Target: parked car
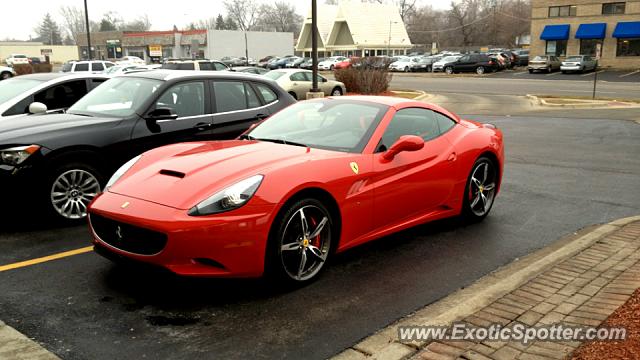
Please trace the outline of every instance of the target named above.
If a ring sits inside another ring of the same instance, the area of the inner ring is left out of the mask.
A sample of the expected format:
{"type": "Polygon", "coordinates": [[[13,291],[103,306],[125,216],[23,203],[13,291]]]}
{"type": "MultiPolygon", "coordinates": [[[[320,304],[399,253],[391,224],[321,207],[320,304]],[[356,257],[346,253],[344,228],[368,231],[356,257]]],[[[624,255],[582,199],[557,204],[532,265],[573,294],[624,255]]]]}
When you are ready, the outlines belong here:
{"type": "Polygon", "coordinates": [[[441,59],[437,56],[427,56],[425,57],[420,57],[417,62],[412,63],[410,71],[414,72],[431,72],[433,63],[441,59]]]}
{"type": "Polygon", "coordinates": [[[22,54],[12,54],[7,58],[5,59],[6,65],[11,66],[23,64],[29,64],[29,61],[27,56],[22,54]]]}
{"type": "Polygon", "coordinates": [[[597,67],[597,60],[587,55],[577,55],[575,56],[570,56],[566,57],[564,61],[562,61],[560,68],[563,74],[570,72],[576,72],[595,71],[597,67]]]}
{"type": "Polygon", "coordinates": [[[529,50],[524,49],[522,50],[516,50],[514,51],[518,58],[518,66],[527,66],[529,61],[529,50]]]}
{"type": "MultiPolygon", "coordinates": [[[[310,90],[312,86],[312,71],[299,69],[283,69],[279,70],[273,70],[264,75],[266,77],[274,80],[287,92],[296,100],[301,100],[306,99],[306,95],[310,90]]],[[[341,82],[330,80],[318,74],[318,86],[326,96],[337,96],[344,95],[347,90],[344,84],[341,82]]]]}
{"type": "Polygon", "coordinates": [[[433,72],[437,72],[444,71],[444,68],[445,64],[451,63],[455,61],[461,57],[461,55],[448,55],[441,58],[441,59],[437,61],[432,64],[432,70],[433,72]]]}
{"type": "Polygon", "coordinates": [[[111,67],[115,65],[115,63],[108,61],[91,60],[93,61],[73,61],[65,63],[62,68],[61,72],[69,72],[73,73],[78,72],[90,72],[97,73],[102,72],[111,67]]]}
{"type": "Polygon", "coordinates": [[[312,59],[309,57],[299,57],[292,63],[291,64],[290,68],[300,68],[303,63],[312,59]]]}
{"type": "Polygon", "coordinates": [[[333,70],[336,64],[343,61],[347,60],[347,57],[341,56],[333,56],[327,58],[323,61],[318,63],[318,69],[321,70],[333,70]]]}
{"type": "Polygon", "coordinates": [[[511,68],[511,60],[509,56],[507,54],[498,52],[491,52],[486,55],[496,60],[498,64],[498,66],[500,70],[507,69],[511,68]]]}
{"type": "Polygon", "coordinates": [[[12,67],[0,66],[0,80],[3,80],[8,79],[14,76],[16,76],[16,72],[15,71],[12,67]]]}
{"type": "Polygon", "coordinates": [[[540,55],[533,58],[528,64],[528,69],[529,73],[533,73],[536,71],[543,71],[549,73],[559,70],[561,65],[561,61],[555,56],[547,55],[540,55]]]}
{"type": "Polygon", "coordinates": [[[266,68],[267,64],[274,58],[277,56],[267,56],[261,59],[257,62],[257,66],[266,68]]]}
{"type": "Polygon", "coordinates": [[[42,59],[39,57],[29,57],[28,59],[29,63],[33,65],[34,64],[39,64],[43,63],[42,59]]]}
{"type": "Polygon", "coordinates": [[[108,75],[86,73],[47,73],[29,74],[5,80],[0,83],[0,123],[7,119],[27,114],[37,114],[49,112],[59,112],[64,111],[93,89],[108,79],[108,75]]]}
{"type": "Polygon", "coordinates": [[[391,71],[395,71],[410,72],[414,66],[416,66],[419,61],[420,57],[404,57],[394,62],[389,65],[389,70],[391,71]]]}
{"type": "Polygon", "coordinates": [[[114,66],[113,66],[104,71],[104,74],[112,76],[119,75],[131,72],[138,71],[145,71],[150,70],[145,66],[138,65],[132,64],[119,64],[114,66]]]}
{"type": "MultiPolygon", "coordinates": [[[[307,61],[303,62],[300,66],[301,69],[311,70],[313,66],[312,60],[310,57],[307,61]]],[[[319,57],[318,60],[318,64],[326,59],[323,57],[319,57]]]]}
{"type": "Polygon", "coordinates": [[[231,71],[237,72],[248,73],[252,74],[263,75],[270,71],[268,70],[260,67],[250,66],[244,67],[238,66],[240,67],[234,67],[231,71]]]}
{"type": "Polygon", "coordinates": [[[292,57],[285,57],[283,58],[278,58],[274,60],[271,61],[267,66],[267,68],[271,70],[278,69],[282,69],[286,68],[289,63],[294,61],[296,59],[292,57]]]}
{"type": "Polygon", "coordinates": [[[230,67],[219,61],[201,60],[170,60],[161,65],[161,69],[172,70],[185,70],[208,71],[221,71],[230,70],[230,67]]]}
{"type": "MultiPolygon", "coordinates": [[[[78,221],[86,217],[88,203],[108,185],[107,181],[114,171],[128,160],[147,150],[171,143],[235,138],[253,124],[294,103],[293,99],[274,82],[266,78],[229,72],[182,72],[158,70],[122,75],[108,80],[77,102],[64,114],[24,117],[17,121],[0,121],[0,179],[3,203],[8,206],[26,205],[28,211],[43,210],[61,220],[78,221]]],[[[167,169],[163,172],[178,179],[180,175],[178,169],[167,169]]],[[[217,146],[213,143],[202,146],[217,146]]]]}
{"type": "Polygon", "coordinates": [[[358,57],[351,57],[341,62],[339,62],[334,65],[334,69],[338,70],[339,69],[346,69],[352,67],[354,63],[359,61],[360,58],[358,57]]]}
{"type": "Polygon", "coordinates": [[[359,96],[339,99],[318,99],[298,103],[276,114],[235,140],[211,143],[201,142],[176,144],[147,152],[131,160],[113,176],[107,188],[90,206],[89,221],[95,252],[113,260],[128,260],[163,267],[181,276],[236,277],[266,277],[272,281],[295,287],[315,281],[335,254],[360,244],[433,220],[458,216],[470,223],[482,221],[490,212],[500,189],[504,165],[503,133],[494,126],[465,120],[439,107],[422,102],[396,98],[359,96]]]}
{"type": "Polygon", "coordinates": [[[116,61],[117,64],[128,65],[146,65],[146,61],[136,56],[125,56],[116,61]]]}
{"type": "Polygon", "coordinates": [[[295,56],[288,58],[289,60],[285,65],[286,68],[296,68],[294,65],[297,61],[303,59],[300,57],[295,56]]]}
{"type": "Polygon", "coordinates": [[[469,55],[464,55],[454,61],[444,65],[444,70],[447,74],[451,74],[461,72],[475,72],[478,74],[483,74],[486,72],[493,72],[498,70],[498,64],[490,56],[483,54],[467,54],[469,55]]]}

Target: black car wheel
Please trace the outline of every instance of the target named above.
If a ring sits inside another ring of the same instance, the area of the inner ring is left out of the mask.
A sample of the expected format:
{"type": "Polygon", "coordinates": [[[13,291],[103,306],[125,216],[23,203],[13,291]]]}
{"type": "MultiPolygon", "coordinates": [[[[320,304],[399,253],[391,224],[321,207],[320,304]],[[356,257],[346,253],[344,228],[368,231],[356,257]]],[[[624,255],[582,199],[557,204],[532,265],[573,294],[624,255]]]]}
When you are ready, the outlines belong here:
{"type": "Polygon", "coordinates": [[[298,100],[296,93],[292,91],[290,91],[289,94],[296,100],[298,100]]]}
{"type": "Polygon", "coordinates": [[[316,199],[308,198],[297,201],[286,208],[273,224],[274,230],[270,236],[268,252],[266,261],[267,267],[267,275],[279,282],[291,285],[301,285],[313,281],[322,270],[331,252],[333,223],[331,215],[323,203],[316,199]]]}
{"type": "Polygon", "coordinates": [[[465,218],[473,222],[482,220],[487,216],[491,209],[496,195],[498,176],[498,170],[493,161],[486,157],[480,157],[474,164],[470,173],[465,190],[462,214],[465,218]]]}
{"type": "Polygon", "coordinates": [[[0,79],[4,80],[12,77],[13,76],[11,72],[5,71],[0,74],[0,79]]]}
{"type": "Polygon", "coordinates": [[[331,95],[332,96],[342,96],[343,94],[342,89],[340,87],[336,87],[332,90],[331,95]]]}
{"type": "Polygon", "coordinates": [[[404,72],[409,72],[409,70],[410,70],[408,66],[404,68],[404,72]]]}
{"type": "Polygon", "coordinates": [[[532,69],[530,69],[528,70],[530,74],[533,74],[534,70],[532,69]]]}
{"type": "Polygon", "coordinates": [[[335,70],[334,69],[334,65],[331,65],[329,69],[331,71],[335,70]]]}
{"type": "Polygon", "coordinates": [[[425,71],[428,72],[432,72],[432,67],[431,66],[427,66],[425,71]]]}
{"type": "Polygon", "coordinates": [[[454,67],[449,66],[445,68],[445,73],[448,74],[452,74],[454,73],[453,68],[454,67]]]}
{"type": "Polygon", "coordinates": [[[485,68],[482,66],[480,66],[476,68],[476,73],[480,75],[484,74],[485,72],[485,68]]]}
{"type": "Polygon", "coordinates": [[[49,174],[46,181],[47,199],[48,208],[50,213],[59,219],[70,221],[80,221],[87,217],[87,208],[90,202],[102,191],[103,177],[98,169],[92,166],[81,162],[72,162],[55,167],[49,174]]]}

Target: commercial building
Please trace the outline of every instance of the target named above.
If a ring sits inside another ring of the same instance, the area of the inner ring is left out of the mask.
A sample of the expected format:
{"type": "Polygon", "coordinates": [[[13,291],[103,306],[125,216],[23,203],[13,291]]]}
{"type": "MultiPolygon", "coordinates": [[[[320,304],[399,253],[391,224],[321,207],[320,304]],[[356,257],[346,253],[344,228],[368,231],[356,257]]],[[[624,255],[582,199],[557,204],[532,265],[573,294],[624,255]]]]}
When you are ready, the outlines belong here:
{"type": "Polygon", "coordinates": [[[77,58],[78,48],[77,46],[56,45],[48,45],[41,42],[0,42],[0,61],[3,61],[13,54],[21,54],[30,57],[39,57],[43,60],[47,58],[53,63],[62,63],[77,58]]]}
{"type": "MultiPolygon", "coordinates": [[[[336,5],[318,5],[318,46],[319,56],[364,56],[397,55],[405,54],[413,47],[397,7],[389,4],[366,3],[345,0],[336,5]]],[[[311,14],[309,14],[302,25],[302,30],[296,46],[296,51],[303,55],[308,56],[312,50],[312,35],[311,14]]]]}
{"type": "Polygon", "coordinates": [[[214,59],[219,59],[226,56],[237,57],[244,57],[246,54],[250,58],[258,60],[270,55],[276,56],[293,55],[294,39],[293,33],[287,32],[269,32],[217,30],[209,29],[207,35],[208,40],[205,54],[207,58],[214,59]]]}
{"type": "Polygon", "coordinates": [[[563,58],[569,55],[590,55],[599,58],[599,66],[625,69],[640,69],[640,0],[634,0],[623,2],[588,0],[532,0],[531,43],[531,56],[549,54],[563,58]]]}

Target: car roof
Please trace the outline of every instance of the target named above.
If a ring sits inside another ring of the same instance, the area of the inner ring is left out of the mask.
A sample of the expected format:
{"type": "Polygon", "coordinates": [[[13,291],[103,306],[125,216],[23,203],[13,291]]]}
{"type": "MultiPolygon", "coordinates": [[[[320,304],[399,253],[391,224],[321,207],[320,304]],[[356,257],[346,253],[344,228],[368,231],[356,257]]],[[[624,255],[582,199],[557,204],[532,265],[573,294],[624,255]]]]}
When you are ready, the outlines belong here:
{"type": "Polygon", "coordinates": [[[60,81],[71,79],[96,78],[108,78],[108,76],[104,74],[80,73],[38,73],[34,74],[26,74],[19,77],[25,79],[30,79],[42,81],[49,81],[57,79],[62,80],[60,81]]]}
{"type": "Polygon", "coordinates": [[[415,103],[415,100],[398,97],[384,96],[353,95],[355,96],[348,96],[328,97],[324,99],[347,100],[353,100],[370,102],[390,106],[395,106],[406,103],[415,103]]]}
{"type": "Polygon", "coordinates": [[[299,72],[311,72],[311,70],[301,69],[297,68],[293,69],[289,68],[290,69],[275,69],[271,71],[278,72],[290,73],[299,72]]]}
{"type": "Polygon", "coordinates": [[[203,78],[215,79],[218,78],[235,78],[242,80],[255,81],[256,77],[252,74],[232,72],[230,71],[203,71],[181,70],[174,70],[156,69],[158,70],[143,71],[121,75],[118,77],[132,77],[153,79],[157,80],[168,81],[176,79],[203,78]]]}

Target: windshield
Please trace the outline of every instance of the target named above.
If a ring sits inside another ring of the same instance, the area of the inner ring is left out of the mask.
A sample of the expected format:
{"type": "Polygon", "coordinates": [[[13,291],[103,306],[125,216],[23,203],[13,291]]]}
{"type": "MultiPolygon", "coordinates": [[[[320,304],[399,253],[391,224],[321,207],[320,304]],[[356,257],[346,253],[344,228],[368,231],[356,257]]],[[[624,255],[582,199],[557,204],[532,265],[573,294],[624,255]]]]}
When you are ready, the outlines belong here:
{"type": "Polygon", "coordinates": [[[1,81],[0,82],[0,104],[20,95],[25,92],[43,83],[42,81],[30,79],[13,78],[1,81]]]}
{"type": "Polygon", "coordinates": [[[282,77],[282,76],[286,74],[284,72],[276,71],[270,71],[263,75],[273,80],[276,80],[282,77]]]}
{"type": "Polygon", "coordinates": [[[327,100],[299,102],[277,113],[262,123],[250,132],[250,137],[259,140],[282,140],[311,147],[346,152],[362,152],[382,117],[387,112],[388,106],[363,101],[351,100],[327,100]]]}
{"type": "Polygon", "coordinates": [[[89,115],[96,115],[120,117],[125,117],[133,115],[158,89],[162,85],[162,81],[157,80],[133,77],[116,77],[105,82],[83,97],[70,108],[67,113],[89,115]]]}
{"type": "Polygon", "coordinates": [[[112,66],[112,67],[106,70],[105,73],[107,74],[111,74],[116,73],[125,68],[123,67],[125,66],[112,66]]]}
{"type": "Polygon", "coordinates": [[[582,57],[578,56],[569,56],[571,57],[567,57],[565,61],[581,61],[582,59],[582,57]]]}

